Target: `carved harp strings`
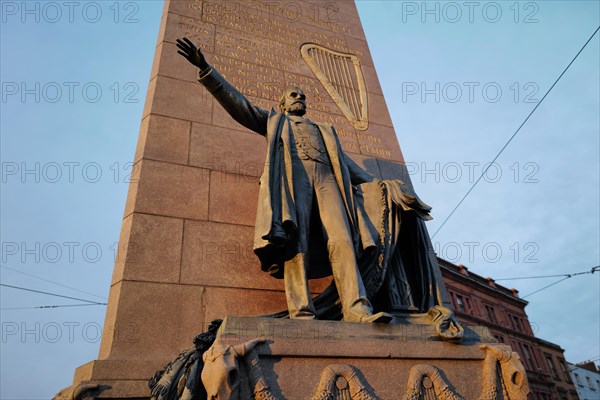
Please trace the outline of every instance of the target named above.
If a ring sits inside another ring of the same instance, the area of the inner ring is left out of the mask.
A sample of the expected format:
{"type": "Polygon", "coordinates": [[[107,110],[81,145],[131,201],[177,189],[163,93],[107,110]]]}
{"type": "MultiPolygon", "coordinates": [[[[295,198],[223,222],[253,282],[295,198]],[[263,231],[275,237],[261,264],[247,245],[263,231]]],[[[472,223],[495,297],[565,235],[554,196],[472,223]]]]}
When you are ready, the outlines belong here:
{"type": "Polygon", "coordinates": [[[309,54],[312,56],[313,60],[317,65],[325,74],[336,90],[342,97],[353,113],[358,119],[362,119],[361,106],[358,99],[356,86],[353,78],[350,72],[350,60],[333,54],[324,52],[319,49],[313,49],[309,54]]]}
{"type": "Polygon", "coordinates": [[[368,124],[366,88],[359,59],[355,55],[341,53],[313,44],[305,44],[301,49],[302,56],[351,124],[357,129],[365,130],[368,124]]]}

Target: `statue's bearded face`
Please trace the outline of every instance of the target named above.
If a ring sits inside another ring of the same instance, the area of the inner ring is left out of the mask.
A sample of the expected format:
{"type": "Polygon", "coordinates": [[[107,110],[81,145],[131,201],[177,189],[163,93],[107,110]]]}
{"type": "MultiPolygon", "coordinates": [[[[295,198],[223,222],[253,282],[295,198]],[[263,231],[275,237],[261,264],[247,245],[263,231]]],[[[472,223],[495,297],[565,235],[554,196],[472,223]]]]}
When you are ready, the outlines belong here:
{"type": "Polygon", "coordinates": [[[303,90],[299,88],[295,87],[286,89],[282,101],[282,110],[289,114],[301,116],[306,113],[306,97],[303,90]]]}

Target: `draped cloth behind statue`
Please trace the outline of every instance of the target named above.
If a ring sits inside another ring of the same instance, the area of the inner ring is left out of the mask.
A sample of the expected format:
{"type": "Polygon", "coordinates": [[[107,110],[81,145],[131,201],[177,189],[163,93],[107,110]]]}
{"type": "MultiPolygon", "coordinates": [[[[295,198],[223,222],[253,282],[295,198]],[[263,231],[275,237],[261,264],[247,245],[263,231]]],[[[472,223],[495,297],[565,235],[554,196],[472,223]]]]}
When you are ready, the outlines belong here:
{"type": "MultiPolygon", "coordinates": [[[[425,313],[435,305],[448,306],[448,301],[432,246],[424,222],[431,219],[429,212],[431,208],[415,196],[407,194],[404,183],[399,180],[385,180],[361,184],[356,188],[355,201],[361,234],[360,251],[357,256],[361,275],[369,298],[375,310],[396,313],[410,312],[425,313]]],[[[326,289],[313,300],[319,319],[338,320],[342,318],[338,294],[333,281],[326,289]]],[[[319,249],[311,249],[311,262],[326,259],[318,254],[319,249]]],[[[267,315],[282,318],[287,317],[287,310],[267,315]]]]}

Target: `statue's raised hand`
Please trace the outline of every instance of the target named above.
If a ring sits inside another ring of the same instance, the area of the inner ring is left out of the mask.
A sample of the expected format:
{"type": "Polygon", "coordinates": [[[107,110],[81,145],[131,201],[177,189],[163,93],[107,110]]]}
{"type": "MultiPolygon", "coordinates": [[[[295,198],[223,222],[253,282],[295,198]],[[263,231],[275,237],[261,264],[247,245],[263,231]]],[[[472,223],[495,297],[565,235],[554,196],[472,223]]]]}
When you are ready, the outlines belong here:
{"type": "Polygon", "coordinates": [[[193,42],[188,39],[184,37],[183,40],[177,39],[178,54],[182,55],[184,57],[192,64],[198,67],[201,71],[206,70],[209,66],[202,52],[193,42]]]}

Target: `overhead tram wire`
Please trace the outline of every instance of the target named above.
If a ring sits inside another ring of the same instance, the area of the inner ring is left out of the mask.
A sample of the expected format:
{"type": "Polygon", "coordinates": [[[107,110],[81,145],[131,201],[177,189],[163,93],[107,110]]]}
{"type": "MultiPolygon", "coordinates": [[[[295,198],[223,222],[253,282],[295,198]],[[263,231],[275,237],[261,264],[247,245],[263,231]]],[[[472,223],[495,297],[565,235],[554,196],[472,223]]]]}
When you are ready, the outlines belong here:
{"type": "Polygon", "coordinates": [[[600,271],[600,266],[597,266],[588,271],[581,272],[569,274],[556,275],[536,276],[531,277],[511,278],[507,278],[495,279],[495,281],[501,280],[524,279],[546,278],[549,277],[562,277],[562,278],[533,292],[532,292],[520,298],[524,299],[532,295],[540,292],[557,284],[574,276],[582,275],[587,274],[593,274],[596,272],[600,271]]]}
{"type": "Polygon", "coordinates": [[[0,311],[15,310],[41,309],[52,309],[56,308],[73,307],[93,306],[97,306],[101,305],[104,306],[108,304],[106,303],[99,303],[97,304],[78,304],[56,305],[47,305],[28,307],[16,307],[0,308],[0,311]]]}
{"type": "Polygon", "coordinates": [[[600,29],[600,25],[593,33],[566,67],[547,91],[541,99],[535,106],[525,119],[496,155],[483,171],[478,178],[442,223],[431,237],[433,239],[455,212],[481,180],[491,166],[503,152],[519,132],[524,125],[538,108],[550,92],[555,86],[584,49],[600,29]]]}
{"type": "Polygon", "coordinates": [[[14,268],[9,267],[5,265],[0,265],[3,268],[11,271],[17,273],[27,276],[59,286],[79,292],[85,294],[105,300],[108,298],[101,296],[97,295],[93,293],[85,291],[66,285],[57,282],[32,274],[20,271],[14,268]]]}
{"type": "Polygon", "coordinates": [[[562,277],[569,277],[586,274],[593,274],[596,272],[600,271],[600,266],[595,266],[597,267],[593,267],[590,271],[586,271],[568,274],[545,275],[536,276],[518,277],[506,278],[502,278],[494,279],[494,281],[509,280],[514,280],[537,279],[541,278],[562,277]]]}
{"type": "Polygon", "coordinates": [[[567,279],[571,278],[571,276],[567,276],[555,282],[541,288],[537,290],[522,297],[524,299],[532,295],[540,292],[557,284],[567,279]]]}
{"type": "Polygon", "coordinates": [[[20,290],[26,291],[43,294],[57,297],[80,301],[95,305],[105,305],[105,303],[102,303],[90,300],[58,294],[49,292],[41,291],[33,289],[10,285],[0,283],[0,286],[20,290]]]}

